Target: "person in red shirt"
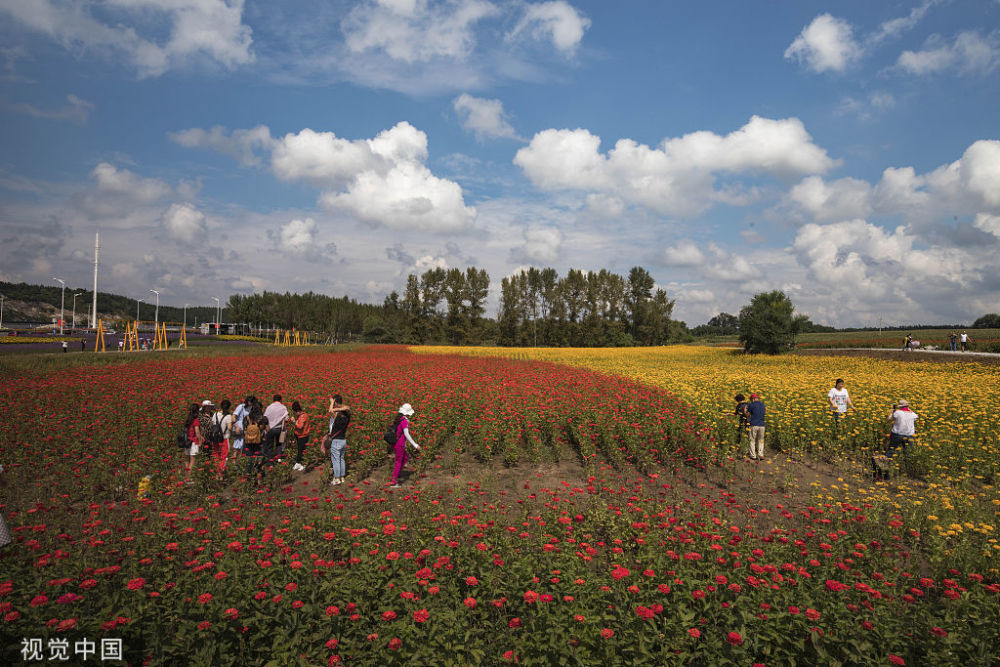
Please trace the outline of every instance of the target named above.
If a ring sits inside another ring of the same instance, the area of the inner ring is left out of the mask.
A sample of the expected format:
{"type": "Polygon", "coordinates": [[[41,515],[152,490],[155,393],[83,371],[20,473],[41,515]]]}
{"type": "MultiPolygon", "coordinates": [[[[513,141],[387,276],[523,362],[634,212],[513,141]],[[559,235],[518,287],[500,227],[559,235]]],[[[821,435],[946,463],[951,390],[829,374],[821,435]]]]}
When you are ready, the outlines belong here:
{"type": "Polygon", "coordinates": [[[305,470],[305,466],[302,464],[303,454],[311,432],[311,426],[308,414],[302,408],[299,402],[295,401],[292,405],[292,411],[294,419],[294,425],[293,430],[296,441],[297,449],[296,461],[292,470],[301,471],[305,470]]]}

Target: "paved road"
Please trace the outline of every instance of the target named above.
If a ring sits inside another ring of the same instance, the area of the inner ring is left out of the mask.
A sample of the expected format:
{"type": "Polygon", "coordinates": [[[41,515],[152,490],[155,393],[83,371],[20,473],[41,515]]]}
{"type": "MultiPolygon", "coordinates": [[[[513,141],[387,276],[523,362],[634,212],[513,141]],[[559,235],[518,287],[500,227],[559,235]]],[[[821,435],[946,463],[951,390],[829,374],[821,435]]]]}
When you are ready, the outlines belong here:
{"type": "Polygon", "coordinates": [[[896,352],[905,354],[945,355],[959,357],[973,357],[996,358],[1000,357],[1000,353],[969,351],[964,352],[947,350],[931,350],[919,348],[912,350],[908,353],[899,348],[803,348],[802,351],[860,351],[885,352],[896,352]]]}

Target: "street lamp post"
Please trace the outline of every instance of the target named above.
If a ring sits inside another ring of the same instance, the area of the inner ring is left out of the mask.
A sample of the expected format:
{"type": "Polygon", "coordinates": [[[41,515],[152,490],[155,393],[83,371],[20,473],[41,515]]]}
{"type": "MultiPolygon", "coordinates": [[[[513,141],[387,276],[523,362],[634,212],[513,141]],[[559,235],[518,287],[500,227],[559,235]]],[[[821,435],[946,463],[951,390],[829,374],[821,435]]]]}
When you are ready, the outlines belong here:
{"type": "Polygon", "coordinates": [[[145,300],[143,299],[137,299],[137,312],[135,320],[136,324],[136,329],[139,321],[139,305],[145,300]]]}
{"type": "Polygon", "coordinates": [[[3,302],[5,298],[5,296],[1,294],[0,295],[0,329],[2,329],[3,306],[3,302]]]}
{"type": "Polygon", "coordinates": [[[216,328],[216,335],[219,335],[219,319],[220,299],[217,297],[211,297],[216,301],[217,305],[215,328],[216,328]]]}
{"type": "Polygon", "coordinates": [[[75,316],[75,302],[77,297],[82,295],[84,293],[82,292],[75,294],[73,296],[72,324],[72,328],[75,330],[76,329],[75,316]]]}
{"type": "Polygon", "coordinates": [[[53,277],[53,279],[61,283],[62,286],[61,291],[62,296],[61,297],[60,324],[60,335],[64,334],[63,333],[64,303],[65,281],[61,279],[53,277]]]}
{"type": "Polygon", "coordinates": [[[156,306],[154,318],[154,325],[157,330],[158,328],[158,303],[159,291],[152,289],[151,288],[150,292],[156,294],[156,306]]]}

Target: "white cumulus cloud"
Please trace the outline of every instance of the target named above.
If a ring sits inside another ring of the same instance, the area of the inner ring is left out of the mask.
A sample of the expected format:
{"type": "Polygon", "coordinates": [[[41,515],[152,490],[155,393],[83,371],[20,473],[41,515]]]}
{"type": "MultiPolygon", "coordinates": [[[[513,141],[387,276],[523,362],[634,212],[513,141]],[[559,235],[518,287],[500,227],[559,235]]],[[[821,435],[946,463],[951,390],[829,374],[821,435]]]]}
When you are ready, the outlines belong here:
{"type": "Polygon", "coordinates": [[[450,2],[435,2],[431,0],[368,0],[355,7],[344,20],[342,26],[348,51],[355,53],[374,51],[384,53],[392,59],[408,63],[429,61],[436,58],[463,59],[472,51],[476,43],[475,26],[480,20],[499,14],[499,9],[491,3],[483,0],[454,0],[450,2]]]}
{"type": "Polygon", "coordinates": [[[665,265],[679,267],[692,267],[702,265],[705,260],[705,256],[694,242],[688,239],[682,239],[664,250],[662,254],[662,260],[665,265]]]}
{"type": "Polygon", "coordinates": [[[991,74],[1000,64],[1000,39],[997,32],[984,36],[974,31],[961,32],[951,43],[942,43],[939,37],[932,38],[922,51],[902,51],[897,61],[897,67],[905,72],[916,75],[926,75],[935,74],[954,69],[964,74],[991,74]]]}
{"type": "Polygon", "coordinates": [[[196,127],[168,134],[170,139],[182,146],[190,148],[206,148],[234,158],[243,166],[258,165],[261,161],[258,151],[269,150],[273,143],[268,126],[260,125],[250,129],[237,129],[228,134],[223,126],[215,126],[208,130],[196,127]]]}
{"type": "Polygon", "coordinates": [[[862,55],[862,48],[855,39],[851,25],[844,20],[825,13],[814,18],[795,39],[783,54],[785,58],[794,60],[817,72],[831,71],[843,72],[862,55]]]}
{"type": "Polygon", "coordinates": [[[34,0],[27,2],[16,0],[0,0],[0,10],[25,27],[43,34],[76,53],[99,50],[125,55],[141,76],[157,76],[196,57],[204,57],[230,68],[253,61],[251,28],[243,22],[244,0],[114,0],[101,4],[99,12],[94,12],[95,3],[84,0],[34,0]],[[166,21],[170,30],[160,30],[152,27],[151,17],[166,21]]]}
{"type": "Polygon", "coordinates": [[[275,176],[285,181],[306,181],[321,190],[319,201],[324,207],[348,211],[361,220],[399,230],[454,231],[470,227],[476,216],[476,209],[466,205],[461,187],[456,182],[435,176],[424,163],[428,155],[427,135],[406,122],[401,122],[371,139],[344,139],[331,132],[316,131],[308,128],[273,140],[266,126],[226,133],[224,128],[184,130],[173,137],[180,145],[208,147],[233,156],[244,164],[251,164],[260,159],[256,151],[270,151],[270,169],[275,176]]]}
{"type": "Polygon", "coordinates": [[[119,169],[109,163],[101,162],[92,170],[91,175],[96,181],[97,189],[100,193],[124,196],[139,203],[152,203],[165,197],[172,192],[172,188],[166,183],[158,179],[144,178],[139,177],[127,169],[119,169]]]}
{"type": "Polygon", "coordinates": [[[536,134],[528,146],[519,150],[514,160],[537,187],[548,190],[580,190],[614,196],[626,202],[642,206],[661,213],[684,216],[696,215],[716,202],[732,200],[729,188],[714,188],[715,174],[764,172],[780,177],[806,173],[823,173],[838,163],[815,143],[797,118],[775,120],[754,116],[745,126],[725,136],[703,131],[665,140],[655,149],[628,139],[621,139],[605,154],[600,153],[600,138],[584,129],[549,129],[536,134]]]}
{"type": "Polygon", "coordinates": [[[280,241],[283,249],[296,253],[302,254],[308,251],[312,246],[314,242],[314,235],[316,228],[316,222],[311,218],[307,218],[303,220],[297,219],[292,220],[281,228],[280,233],[280,241]]]}
{"type": "Polygon", "coordinates": [[[825,222],[866,217],[872,214],[884,216],[903,215],[909,222],[927,225],[943,217],[1000,210],[1000,140],[978,140],[968,147],[959,160],[942,165],[928,173],[920,174],[912,167],[887,167],[875,185],[859,179],[845,178],[827,181],[816,175],[807,177],[791,189],[785,198],[785,202],[814,221],[825,222]]]}
{"type": "Polygon", "coordinates": [[[831,221],[867,216],[871,209],[872,188],[866,181],[850,178],[843,178],[828,182],[818,176],[808,176],[790,190],[787,197],[816,220],[831,221]]]}
{"type": "Polygon", "coordinates": [[[169,207],[162,217],[162,224],[169,234],[175,239],[189,243],[194,241],[207,230],[206,215],[189,203],[175,203],[169,207]]]}
{"type": "Polygon", "coordinates": [[[517,133],[508,121],[501,100],[480,98],[464,93],[453,100],[453,107],[459,116],[463,128],[475,133],[477,139],[492,138],[517,138],[517,133]]]}
{"type": "Polygon", "coordinates": [[[995,215],[984,213],[978,213],[974,221],[974,226],[979,229],[995,236],[995,237],[1000,238],[1000,215],[995,215]]]}
{"type": "Polygon", "coordinates": [[[526,34],[537,40],[550,40],[559,51],[572,56],[582,41],[585,31],[591,26],[591,21],[565,0],[553,0],[551,1],[528,5],[521,19],[508,36],[510,40],[526,34]]]}
{"type": "Polygon", "coordinates": [[[524,244],[514,250],[513,254],[517,260],[525,261],[531,264],[550,264],[555,262],[559,256],[559,251],[564,238],[562,233],[557,227],[548,227],[544,228],[534,228],[526,229],[523,234],[524,244]]]}

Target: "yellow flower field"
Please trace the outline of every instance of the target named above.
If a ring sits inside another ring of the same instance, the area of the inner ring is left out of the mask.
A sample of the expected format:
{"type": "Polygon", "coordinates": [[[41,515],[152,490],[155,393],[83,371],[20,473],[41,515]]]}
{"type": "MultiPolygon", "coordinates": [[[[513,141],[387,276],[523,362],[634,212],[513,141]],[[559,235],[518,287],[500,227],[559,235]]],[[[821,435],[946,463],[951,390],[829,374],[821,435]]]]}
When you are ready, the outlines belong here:
{"type": "Polygon", "coordinates": [[[994,485],[1000,469],[1000,368],[972,363],[897,362],[871,358],[807,356],[749,356],[718,348],[683,346],[651,348],[597,349],[416,347],[414,351],[426,353],[452,353],[546,360],[623,376],[668,389],[693,405],[704,422],[715,427],[721,450],[737,454],[733,395],[760,392],[767,407],[767,447],[831,460],[856,473],[865,470],[872,454],[885,446],[889,429],[888,415],[895,400],[905,397],[919,416],[916,444],[911,449],[911,463],[917,478],[900,478],[892,486],[845,483],[831,489],[816,489],[828,498],[849,502],[888,502],[921,516],[931,516],[926,526],[945,540],[970,531],[983,538],[985,550],[1000,549],[993,530],[1000,504],[994,485]],[[844,378],[855,407],[837,430],[833,428],[826,395],[837,377],[844,378]],[[960,524],[970,518],[979,519],[974,530],[960,524]]]}

